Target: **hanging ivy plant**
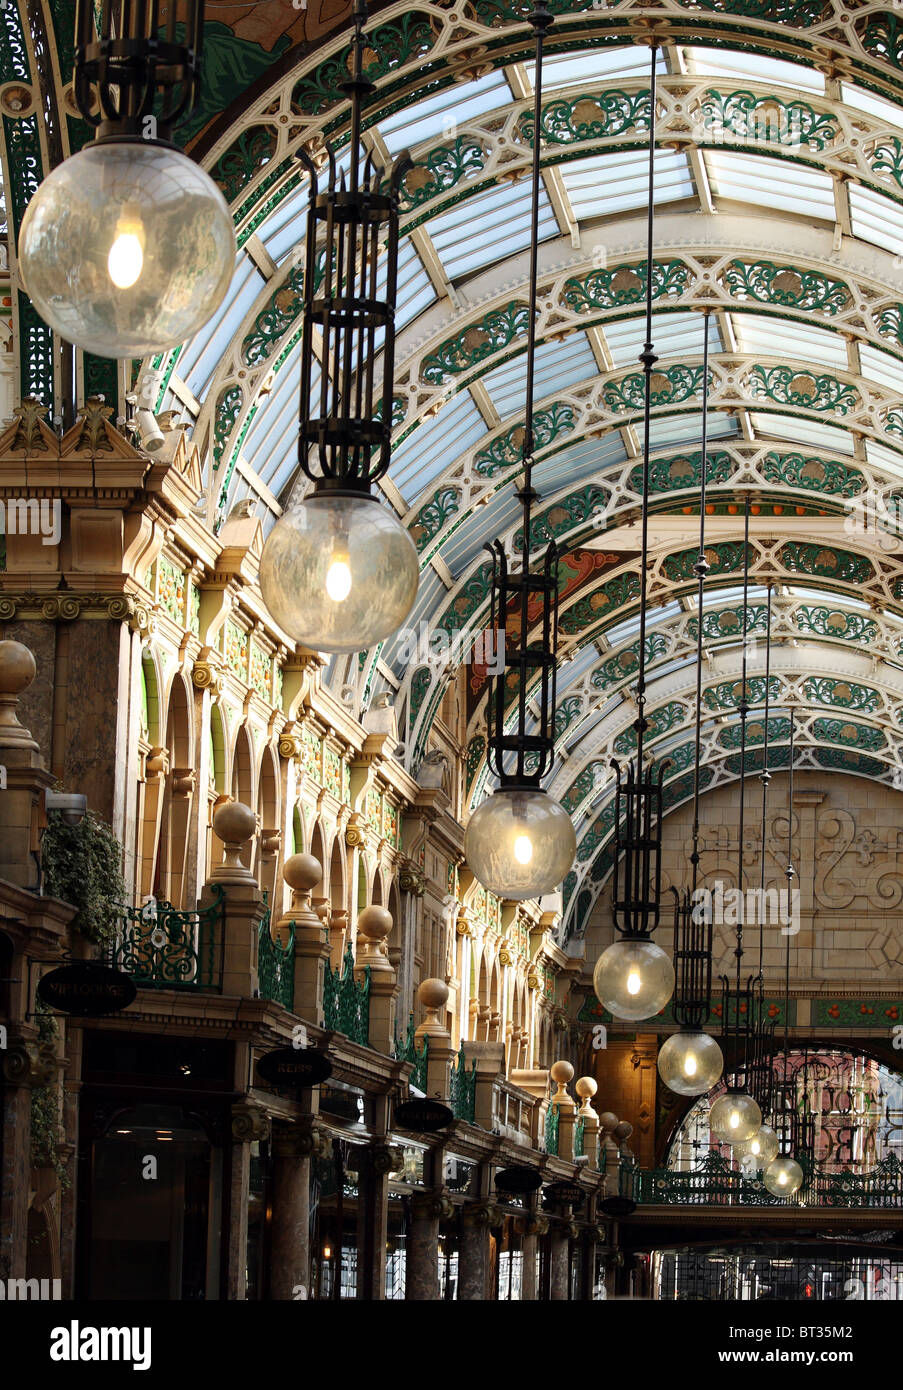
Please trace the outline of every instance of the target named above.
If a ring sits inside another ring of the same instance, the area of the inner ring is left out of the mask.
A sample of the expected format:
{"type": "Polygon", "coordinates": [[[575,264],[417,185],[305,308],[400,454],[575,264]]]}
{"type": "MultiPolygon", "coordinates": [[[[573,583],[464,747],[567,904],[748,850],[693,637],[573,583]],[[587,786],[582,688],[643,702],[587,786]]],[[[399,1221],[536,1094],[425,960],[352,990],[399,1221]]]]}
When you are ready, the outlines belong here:
{"type": "Polygon", "coordinates": [[[70,925],[91,942],[104,945],[116,935],[120,916],[120,904],[125,901],[126,889],[121,870],[123,850],[112,829],[89,811],[78,825],[66,824],[60,812],[50,812],[42,843],[42,864],[44,876],[44,892],[76,906],[78,910],[70,925]]]}
{"type": "MultiPolygon", "coordinates": [[[[55,1079],[48,1083],[32,1088],[31,1098],[30,1145],[30,1162],[32,1167],[53,1167],[62,1188],[68,1187],[69,1181],[67,1170],[58,1153],[58,1146],[60,1135],[60,1095],[55,1079]]],[[[58,1026],[52,1012],[37,998],[35,1008],[40,1045],[52,1048],[58,1032],[58,1026]]]]}

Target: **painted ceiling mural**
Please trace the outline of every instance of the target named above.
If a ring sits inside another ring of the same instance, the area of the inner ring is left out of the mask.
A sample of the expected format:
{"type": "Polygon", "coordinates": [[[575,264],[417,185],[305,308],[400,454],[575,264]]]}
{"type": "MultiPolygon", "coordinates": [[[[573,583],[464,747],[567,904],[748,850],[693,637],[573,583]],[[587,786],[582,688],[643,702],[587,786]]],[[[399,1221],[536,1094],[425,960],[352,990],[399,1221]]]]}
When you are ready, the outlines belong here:
{"type": "MultiPolygon", "coordinates": [[[[705,642],[703,781],[709,788],[738,776],[738,687],[744,619],[753,643],[749,769],[760,759],[766,687],[760,666],[767,590],[773,594],[770,766],[786,766],[789,705],[797,707],[801,763],[903,785],[903,557],[895,535],[895,493],[903,484],[903,18],[879,0],[553,0],[542,121],[535,483],[540,494],[531,543],[558,542],[561,642],[552,789],[576,820],[579,858],[565,886],[565,934],[579,934],[611,868],[611,758],[630,755],[638,649],[641,370],[645,281],[645,150],[651,118],[657,131],[651,539],[647,641],[652,757],[666,761],[666,803],[673,809],[693,793],[693,663],[699,622],[705,642]],[[707,598],[700,616],[694,595],[703,390],[709,401],[707,598]],[[752,586],[742,614],[742,515],[750,498],[752,586]],[[648,41],[659,42],[656,110],[649,110],[648,41]],[[710,377],[702,380],[705,333],[710,377]]],[[[405,520],[420,554],[422,581],[408,632],[327,668],[336,689],[352,688],[357,714],[384,693],[395,703],[409,768],[416,773],[455,663],[489,624],[486,541],[497,538],[517,554],[527,312],[528,172],[533,140],[531,43],[526,0],[428,0],[371,6],[366,143],[385,164],[409,146],[414,164],[403,185],[392,469],[382,483],[383,500],[405,520]],[[451,661],[410,645],[422,629],[451,661]]],[[[232,210],[240,247],[228,301],[192,342],[119,373],[112,362],[78,354],[79,388],[120,402],[124,387],[142,382],[160,410],[178,411],[204,457],[207,521],[217,531],[238,507],[271,527],[297,484],[296,419],[306,181],[295,151],[344,141],[348,4],[267,0],[241,5],[208,0],[202,101],[180,135],[221,186],[232,210]]],[[[18,339],[17,392],[59,403],[55,342],[15,282],[15,231],[41,175],[88,137],[70,99],[73,0],[9,1],[0,11],[0,149],[11,244],[10,310],[18,339]]],[[[485,760],[486,649],[468,669],[467,783],[471,805],[490,786],[485,760]]]]}

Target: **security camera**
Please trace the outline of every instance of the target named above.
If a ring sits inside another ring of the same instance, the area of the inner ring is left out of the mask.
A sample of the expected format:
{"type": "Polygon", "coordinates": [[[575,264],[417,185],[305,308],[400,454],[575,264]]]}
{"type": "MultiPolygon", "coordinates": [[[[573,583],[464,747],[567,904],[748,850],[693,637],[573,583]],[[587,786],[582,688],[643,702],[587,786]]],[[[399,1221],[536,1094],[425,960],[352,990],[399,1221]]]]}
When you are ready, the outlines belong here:
{"type": "Polygon", "coordinates": [[[165,440],[162,432],[152,411],[145,409],[138,409],[135,417],[140,445],[147,452],[156,453],[163,447],[165,440]]]}
{"type": "Polygon", "coordinates": [[[45,797],[45,806],[47,811],[57,811],[61,813],[63,821],[66,825],[75,826],[81,823],[87,811],[87,799],[85,794],[52,792],[48,790],[45,797]]]}

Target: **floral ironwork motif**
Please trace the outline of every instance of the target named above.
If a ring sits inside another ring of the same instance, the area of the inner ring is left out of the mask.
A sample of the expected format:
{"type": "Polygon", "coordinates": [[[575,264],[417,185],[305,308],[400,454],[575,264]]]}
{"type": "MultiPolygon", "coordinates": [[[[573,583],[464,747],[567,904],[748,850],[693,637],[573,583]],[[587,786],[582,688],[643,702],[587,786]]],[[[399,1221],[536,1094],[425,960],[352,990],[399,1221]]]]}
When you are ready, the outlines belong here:
{"type": "Polygon", "coordinates": [[[181,911],[165,900],[151,901],[140,907],[126,907],[121,910],[122,929],[113,949],[113,963],[142,987],[196,989],[211,988],[218,984],[217,955],[221,956],[224,915],[224,895],[222,885],[213,883],[210,887],[213,900],[207,908],[181,911]]]}
{"type": "Polygon", "coordinates": [[[769,399],[781,404],[821,411],[834,411],[844,415],[861,405],[861,398],[855,387],[825,372],[817,373],[782,365],[769,368],[755,364],[748,372],[748,386],[752,395],[769,399]]]}
{"type": "MultiPolygon", "coordinates": [[[[565,282],[561,295],[562,304],[576,312],[586,312],[636,303],[645,298],[646,284],[646,264],[621,264],[611,268],[597,269],[582,277],[572,277],[565,282]]],[[[689,284],[691,272],[687,264],[679,259],[668,262],[653,262],[652,299],[679,298],[689,284]]]]}
{"type": "MultiPolygon", "coordinates": [[[[524,431],[524,425],[519,423],[475,455],[474,466],[476,472],[490,478],[502,468],[513,465],[521,459],[524,431]]],[[[533,416],[534,443],[537,451],[544,448],[558,437],[572,432],[575,427],[575,414],[573,408],[565,402],[555,402],[548,408],[535,412],[533,416]]]]}
{"type": "Polygon", "coordinates": [[[526,334],[529,320],[529,305],[515,301],[499,309],[488,312],[478,322],[472,323],[423,358],[420,371],[420,380],[435,385],[440,385],[454,375],[465,371],[479,362],[506,347],[517,338],[526,334]]]}
{"type": "Polygon", "coordinates": [[[855,496],[863,490],[865,481],[860,471],[837,460],[826,460],[797,453],[786,454],[769,452],[763,462],[763,475],[769,482],[850,498],[855,496]]]}
{"type": "Polygon", "coordinates": [[[266,908],[258,930],[258,976],[260,997],[277,1002],[289,1011],[293,1009],[294,996],[295,922],[290,922],[287,940],[284,945],[280,939],[274,939],[271,932],[271,911],[266,890],[264,890],[266,908]]]}
{"type": "MultiPolygon", "coordinates": [[[[653,407],[669,404],[678,404],[699,394],[702,388],[703,368],[676,364],[663,371],[653,371],[651,375],[651,403],[653,407]]],[[[616,381],[608,382],[603,389],[603,398],[607,408],[617,413],[642,410],[644,401],[645,379],[643,373],[632,373],[616,381]]]]}
{"type": "MultiPolygon", "coordinates": [[[[608,90],[593,94],[582,93],[572,98],[557,98],[543,107],[541,115],[541,142],[548,144],[565,144],[648,130],[650,117],[650,93],[648,89],[631,93],[617,90],[608,90]]],[[[518,123],[518,135],[527,144],[532,145],[534,135],[532,110],[523,113],[518,123]]]]}
{"type": "MultiPolygon", "coordinates": [[[[767,631],[767,608],[763,606],[740,607],[707,612],[703,615],[702,624],[703,637],[711,642],[727,638],[735,639],[739,635],[751,635],[758,631],[763,632],[767,631]]],[[[698,637],[698,618],[691,618],[687,625],[687,635],[694,640],[698,637]]]]}
{"type": "Polygon", "coordinates": [[[559,630],[568,635],[576,634],[591,623],[596,622],[607,614],[639,597],[640,585],[638,576],[633,573],[626,573],[615,577],[601,585],[591,594],[580,599],[565,611],[559,622],[559,630]]]}
{"type": "Polygon", "coordinates": [[[874,578],[874,569],[867,557],[832,547],[796,542],[788,542],[781,549],[779,556],[780,562],[787,571],[843,580],[858,585],[863,584],[874,578]]]}
{"type": "Polygon", "coordinates": [[[822,273],[767,261],[745,262],[736,258],[726,266],[721,277],[731,294],[740,299],[750,298],[762,302],[833,315],[845,310],[852,302],[852,295],[844,282],[830,278],[822,273]]]}
{"type": "Polygon", "coordinates": [[[243,397],[241,388],[235,384],[222,392],[217,402],[214,422],[213,463],[214,471],[218,470],[225,450],[226,444],[241,411],[243,397]]]}
{"type": "Polygon", "coordinates": [[[399,201],[401,212],[408,212],[428,202],[440,193],[451,189],[470,175],[480,172],[485,164],[486,152],[482,143],[474,136],[460,136],[452,143],[436,147],[418,161],[402,180],[399,201]]]}
{"type": "Polygon", "coordinates": [[[813,678],[804,681],[803,689],[807,699],[823,704],[838,705],[844,708],[872,712],[880,706],[881,698],[878,691],[857,683],[833,678],[813,678]]]}
{"type": "MultiPolygon", "coordinates": [[[[703,691],[703,701],[709,709],[714,710],[738,707],[744,698],[747,705],[758,705],[764,703],[766,691],[766,681],[764,676],[748,676],[745,683],[741,680],[721,682],[703,691]]],[[[780,698],[781,685],[778,677],[772,676],[768,682],[768,696],[770,700],[776,700],[780,698]]]]}
{"type": "Polygon", "coordinates": [[[836,137],[835,117],[827,113],[818,113],[807,103],[797,100],[783,101],[772,95],[759,96],[747,89],[724,93],[709,89],[700,102],[704,131],[714,131],[716,140],[725,130],[738,140],[745,138],[791,146],[808,145],[810,149],[818,151],[833,143],[836,137]]]}
{"type": "Polygon", "coordinates": [[[324,978],[324,1022],[327,1029],[341,1032],[351,1040],[365,1046],[369,1045],[370,966],[365,967],[363,979],[359,982],[354,979],[354,957],[350,944],[342,961],[342,969],[333,970],[327,965],[324,978]]]}
{"type": "MultiPolygon", "coordinates": [[[[701,452],[697,451],[650,461],[649,476],[649,489],[651,493],[662,493],[697,486],[701,480],[701,452]]],[[[729,480],[732,465],[730,457],[726,452],[708,452],[706,480],[708,484],[724,483],[729,480]]],[[[630,486],[639,493],[643,485],[643,465],[639,464],[630,474],[630,486]]]]}
{"type": "Polygon", "coordinates": [[[243,131],[219,158],[212,171],[212,176],[221,189],[227,202],[232,203],[244,190],[256,173],[270,161],[277,148],[278,136],[274,128],[267,125],[258,125],[243,131]]]}
{"type": "MultiPolygon", "coordinates": [[[[427,57],[438,36],[426,15],[411,11],[394,21],[377,26],[369,34],[363,57],[363,74],[373,82],[418,57],[427,57]]],[[[303,115],[317,115],[329,110],[346,99],[342,86],[348,81],[351,70],[351,49],[348,45],[337,54],[324,61],[296,85],[292,94],[292,105],[303,115]]]]}
{"type": "Polygon", "coordinates": [[[860,614],[852,614],[826,608],[803,605],[795,610],[794,620],[798,629],[829,638],[837,638],[869,644],[877,638],[878,630],[875,621],[860,614]]]}
{"type": "Polygon", "coordinates": [[[887,740],[882,730],[850,721],[820,717],[813,721],[812,731],[815,736],[826,741],[873,752],[879,751],[886,747],[887,740]]]}

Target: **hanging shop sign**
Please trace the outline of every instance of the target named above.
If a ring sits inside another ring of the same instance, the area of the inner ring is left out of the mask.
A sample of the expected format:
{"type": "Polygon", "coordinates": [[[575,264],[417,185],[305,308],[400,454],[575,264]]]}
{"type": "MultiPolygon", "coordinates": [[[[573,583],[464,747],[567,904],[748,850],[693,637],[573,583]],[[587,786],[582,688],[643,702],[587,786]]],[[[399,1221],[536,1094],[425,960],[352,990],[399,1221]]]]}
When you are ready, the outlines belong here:
{"type": "Polygon", "coordinates": [[[500,1170],[495,1177],[495,1185],[500,1192],[515,1194],[528,1194],[537,1190],[542,1184],[542,1179],[539,1173],[528,1168],[515,1166],[500,1170]]]}
{"type": "Polygon", "coordinates": [[[598,1209],[607,1216],[616,1218],[629,1216],[636,1210],[637,1202],[625,1197],[616,1195],[606,1199],[598,1204],[598,1209]]]}
{"type": "Polygon", "coordinates": [[[328,1057],[315,1049],[298,1049],[287,1047],[270,1051],[257,1060],[257,1071],[262,1078],[273,1085],[290,1089],[303,1089],[317,1085],[329,1078],[332,1073],[332,1065],[328,1057]]]}
{"type": "Polygon", "coordinates": [[[426,1133],[431,1133],[443,1129],[453,1121],[453,1112],[449,1107],[437,1101],[424,1098],[409,1101],[395,1107],[394,1117],[395,1123],[399,1128],[426,1133]]]}
{"type": "Polygon", "coordinates": [[[577,1206],[582,1205],[586,1195],[585,1190],[577,1184],[565,1181],[552,1183],[544,1189],[543,1196],[544,1201],[577,1206]]]}
{"type": "Polygon", "coordinates": [[[75,960],[57,968],[42,976],[37,986],[36,995],[45,1005],[75,1017],[88,1018],[100,1017],[123,1010],[134,1001],[137,991],[135,983],[129,975],[92,960],[75,960]]]}

